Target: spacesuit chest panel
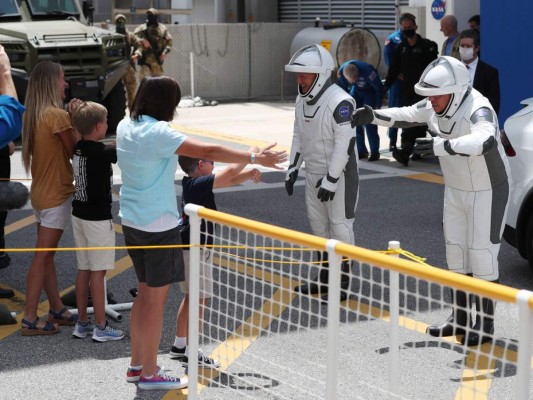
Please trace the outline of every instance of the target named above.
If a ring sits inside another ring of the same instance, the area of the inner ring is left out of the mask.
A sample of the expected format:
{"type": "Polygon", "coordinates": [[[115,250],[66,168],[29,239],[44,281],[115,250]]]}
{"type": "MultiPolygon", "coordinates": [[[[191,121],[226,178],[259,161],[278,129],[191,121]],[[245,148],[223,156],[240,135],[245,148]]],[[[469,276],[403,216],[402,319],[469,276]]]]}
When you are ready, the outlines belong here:
{"type": "Polygon", "coordinates": [[[326,174],[328,170],[328,160],[334,145],[334,138],[332,122],[333,116],[332,111],[328,105],[336,87],[334,84],[324,92],[317,102],[311,105],[304,101],[298,102],[296,109],[296,122],[300,136],[302,155],[306,165],[306,170],[312,173],[326,174]]]}

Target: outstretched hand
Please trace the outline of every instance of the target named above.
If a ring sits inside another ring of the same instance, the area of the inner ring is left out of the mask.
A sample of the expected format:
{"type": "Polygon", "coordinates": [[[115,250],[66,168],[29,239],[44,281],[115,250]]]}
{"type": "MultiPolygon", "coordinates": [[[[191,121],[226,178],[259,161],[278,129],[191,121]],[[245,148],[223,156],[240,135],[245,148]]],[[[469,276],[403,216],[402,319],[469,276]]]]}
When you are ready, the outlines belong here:
{"type": "Polygon", "coordinates": [[[279,170],[284,168],[278,165],[279,164],[284,162],[288,160],[288,155],[285,150],[281,151],[276,151],[270,150],[278,144],[275,142],[262,149],[257,155],[256,158],[256,162],[261,165],[279,170]]]}
{"type": "Polygon", "coordinates": [[[352,128],[358,126],[370,124],[374,118],[374,113],[371,107],[365,104],[364,107],[356,109],[352,114],[351,120],[351,124],[352,128]]]}

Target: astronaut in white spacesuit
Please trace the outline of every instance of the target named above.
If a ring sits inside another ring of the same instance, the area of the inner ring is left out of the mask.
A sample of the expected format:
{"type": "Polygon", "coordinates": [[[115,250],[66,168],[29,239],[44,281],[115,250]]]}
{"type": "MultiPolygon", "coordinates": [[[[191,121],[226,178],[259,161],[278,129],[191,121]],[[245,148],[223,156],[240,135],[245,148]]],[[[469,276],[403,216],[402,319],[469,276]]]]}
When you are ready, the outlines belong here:
{"type": "MultiPolygon", "coordinates": [[[[420,154],[434,153],[439,159],[445,183],[444,212],[444,229],[447,263],[450,271],[470,275],[487,281],[498,282],[499,272],[497,259],[504,226],[509,194],[509,165],[500,141],[497,117],[489,101],[471,86],[469,73],[463,63],[452,57],[442,56],[428,65],[415,87],[417,93],[428,98],[408,107],[375,110],[363,108],[355,110],[352,120],[354,126],[370,123],[391,127],[408,127],[418,123],[427,125],[432,138],[418,138],[415,143],[415,153],[420,154]]],[[[478,316],[475,326],[471,326],[470,306],[468,296],[464,291],[456,290],[452,295],[453,310],[450,318],[442,326],[430,326],[427,331],[431,336],[447,336],[462,335],[461,343],[471,346],[490,341],[494,330],[494,312],[495,304],[491,299],[474,296],[478,316]]]]}
{"type": "MultiPolygon", "coordinates": [[[[349,244],[354,244],[353,222],[358,196],[358,186],[359,182],[355,136],[350,122],[352,113],[355,108],[355,101],[351,96],[333,82],[331,78],[335,64],[330,52],[316,43],[299,49],[285,67],[286,71],[297,73],[298,93],[295,108],[295,121],[290,160],[285,183],[287,193],[291,196],[300,166],[305,160],[305,196],[307,213],[313,233],[318,236],[336,239],[349,244]]],[[[318,277],[308,283],[299,286],[295,289],[304,294],[325,294],[322,299],[327,299],[328,268],[325,254],[319,255],[322,266],[318,277]]],[[[342,265],[341,286],[341,300],[348,296],[345,291],[349,285],[349,266],[347,262],[342,265]]]]}

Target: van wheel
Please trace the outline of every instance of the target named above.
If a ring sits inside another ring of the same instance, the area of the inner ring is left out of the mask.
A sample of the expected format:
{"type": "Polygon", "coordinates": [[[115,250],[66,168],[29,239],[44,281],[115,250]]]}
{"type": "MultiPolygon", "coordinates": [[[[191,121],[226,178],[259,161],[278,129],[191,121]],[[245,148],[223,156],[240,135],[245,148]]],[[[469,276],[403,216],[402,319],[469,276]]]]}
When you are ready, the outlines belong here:
{"type": "Polygon", "coordinates": [[[525,250],[527,255],[527,259],[529,264],[530,269],[533,271],[533,216],[529,219],[527,230],[525,237],[525,250]]]}

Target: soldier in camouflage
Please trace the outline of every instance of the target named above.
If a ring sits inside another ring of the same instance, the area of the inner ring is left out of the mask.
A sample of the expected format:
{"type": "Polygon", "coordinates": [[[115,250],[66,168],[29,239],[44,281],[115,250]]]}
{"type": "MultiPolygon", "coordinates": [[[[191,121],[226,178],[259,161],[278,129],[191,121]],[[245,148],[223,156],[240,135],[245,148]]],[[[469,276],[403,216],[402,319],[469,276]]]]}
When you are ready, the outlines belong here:
{"type": "Polygon", "coordinates": [[[131,32],[126,30],[126,17],[122,14],[117,14],[115,17],[116,32],[125,35],[127,39],[128,49],[128,53],[130,56],[130,63],[123,77],[123,83],[126,90],[127,98],[127,105],[130,110],[134,100],[137,88],[136,71],[136,64],[138,60],[142,55],[142,46],[138,37],[131,32]]]}
{"type": "Polygon", "coordinates": [[[162,66],[172,46],[172,38],[166,26],[158,22],[158,11],[153,8],[147,9],[147,19],[145,24],[141,24],[135,29],[134,34],[141,40],[142,48],[142,56],[138,62],[141,67],[140,72],[140,80],[147,76],[164,74],[162,66]]]}

